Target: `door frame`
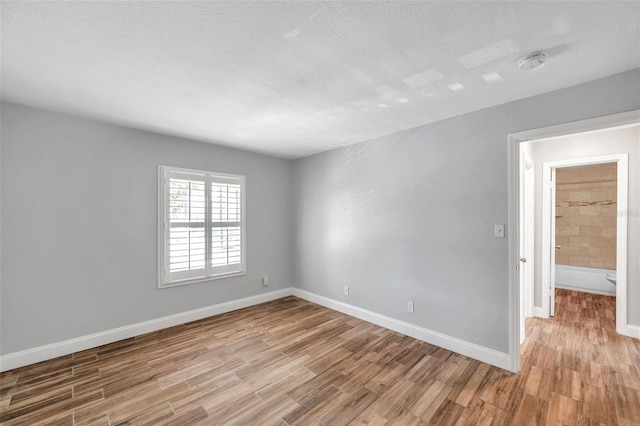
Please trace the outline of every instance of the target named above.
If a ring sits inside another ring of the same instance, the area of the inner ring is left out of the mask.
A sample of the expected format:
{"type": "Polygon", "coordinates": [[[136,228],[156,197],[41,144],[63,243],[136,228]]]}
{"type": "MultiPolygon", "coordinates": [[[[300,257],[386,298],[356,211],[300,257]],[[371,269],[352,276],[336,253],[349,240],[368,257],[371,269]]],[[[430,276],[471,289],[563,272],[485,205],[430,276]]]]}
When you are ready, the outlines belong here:
{"type": "MultiPolygon", "coordinates": [[[[518,373],[520,369],[520,305],[519,258],[518,254],[520,243],[519,209],[520,161],[520,143],[535,140],[600,130],[634,124],[640,122],[640,109],[616,114],[541,128],[508,134],[508,231],[508,263],[509,285],[508,289],[509,297],[509,347],[510,371],[518,373]]],[[[627,319],[618,314],[617,322],[624,323],[624,334],[639,338],[640,337],[634,328],[628,326],[627,319]]]]}
{"type": "MultiPolygon", "coordinates": [[[[616,210],[621,211],[628,211],[628,153],[618,154],[553,161],[543,163],[542,213],[541,259],[542,309],[545,319],[553,315],[554,294],[555,284],[551,278],[553,272],[552,257],[554,252],[551,248],[554,239],[552,235],[555,231],[554,207],[555,203],[555,179],[550,179],[558,168],[585,166],[612,163],[617,163],[617,203],[616,210]],[[543,273],[547,270],[551,273],[543,273]]],[[[616,272],[617,276],[616,293],[616,333],[625,334],[627,319],[627,231],[628,217],[619,215],[617,219],[616,252],[616,272]]]]}

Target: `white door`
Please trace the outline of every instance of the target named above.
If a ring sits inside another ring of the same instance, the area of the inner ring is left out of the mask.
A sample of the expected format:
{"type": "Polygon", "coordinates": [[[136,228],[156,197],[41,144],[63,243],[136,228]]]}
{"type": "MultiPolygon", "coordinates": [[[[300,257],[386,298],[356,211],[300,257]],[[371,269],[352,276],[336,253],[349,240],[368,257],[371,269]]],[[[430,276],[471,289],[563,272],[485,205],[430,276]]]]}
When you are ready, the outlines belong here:
{"type": "Polygon", "coordinates": [[[550,277],[549,284],[550,282],[549,295],[549,312],[550,316],[555,316],[555,273],[556,235],[556,168],[551,168],[550,203],[550,272],[550,277]]]}
{"type": "Polygon", "coordinates": [[[520,268],[519,272],[520,292],[520,338],[520,343],[522,344],[525,338],[525,328],[526,308],[528,301],[526,292],[527,287],[526,282],[528,273],[527,272],[528,266],[526,254],[526,250],[523,250],[522,244],[524,239],[523,236],[524,233],[521,233],[520,268]]]}
{"type": "Polygon", "coordinates": [[[525,318],[531,316],[530,307],[532,303],[531,297],[532,289],[532,270],[533,266],[531,249],[533,234],[533,198],[534,170],[533,163],[527,154],[523,152],[521,163],[520,184],[520,214],[519,218],[520,234],[519,259],[520,257],[519,272],[520,294],[520,343],[524,342],[525,334],[525,318]]]}

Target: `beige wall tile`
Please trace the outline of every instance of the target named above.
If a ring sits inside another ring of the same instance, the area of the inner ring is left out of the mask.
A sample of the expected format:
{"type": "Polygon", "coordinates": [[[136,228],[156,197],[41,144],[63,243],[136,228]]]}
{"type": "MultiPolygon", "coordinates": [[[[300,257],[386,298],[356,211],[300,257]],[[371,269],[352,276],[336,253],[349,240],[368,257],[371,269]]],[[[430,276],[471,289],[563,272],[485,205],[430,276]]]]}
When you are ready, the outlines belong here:
{"type": "Polygon", "coordinates": [[[580,216],[580,208],[582,207],[576,206],[572,206],[570,207],[566,207],[564,210],[564,215],[567,216],[576,217],[580,216]]]}
{"type": "Polygon", "coordinates": [[[602,206],[588,206],[584,207],[580,207],[580,216],[601,216],[602,214],[602,206]]]}
{"type": "Polygon", "coordinates": [[[571,236],[570,239],[570,245],[578,247],[588,247],[590,242],[590,237],[571,236]]]}
{"type": "Polygon", "coordinates": [[[580,230],[581,229],[577,226],[556,226],[556,232],[557,236],[579,236],[580,230]]]}
{"type": "Polygon", "coordinates": [[[582,191],[591,192],[600,191],[604,188],[602,183],[584,183],[579,185],[579,189],[582,191]]]}
{"type": "Polygon", "coordinates": [[[602,249],[589,246],[590,247],[580,247],[579,252],[579,256],[593,258],[602,257],[602,249]]]}
{"type": "Polygon", "coordinates": [[[603,227],[591,226],[582,226],[578,229],[580,229],[579,236],[590,237],[602,237],[604,228],[603,227]]]}
{"type": "Polygon", "coordinates": [[[590,237],[590,245],[594,247],[607,248],[612,248],[616,247],[616,239],[614,238],[592,237],[590,237]]]}
{"type": "Polygon", "coordinates": [[[572,216],[569,219],[570,225],[575,226],[580,226],[591,225],[590,217],[572,216]]]}
{"type": "Polygon", "coordinates": [[[571,184],[589,182],[593,182],[612,181],[616,179],[617,173],[617,166],[613,162],[612,164],[589,166],[570,168],[558,169],[556,173],[557,182],[560,184],[571,184]]]}
{"type": "Polygon", "coordinates": [[[615,259],[601,258],[594,258],[590,260],[589,265],[585,265],[595,268],[610,269],[616,270],[616,263],[615,259]]]}
{"type": "Polygon", "coordinates": [[[569,261],[568,265],[574,266],[578,266],[591,267],[591,258],[589,257],[573,256],[569,256],[569,261]]]}
{"type": "Polygon", "coordinates": [[[577,192],[571,192],[571,195],[572,199],[580,201],[591,201],[591,193],[586,191],[581,191],[577,192]]]}
{"type": "Polygon", "coordinates": [[[590,196],[590,201],[615,201],[616,199],[616,195],[617,195],[615,190],[608,190],[604,191],[597,191],[589,192],[590,196]]]}
{"type": "Polygon", "coordinates": [[[558,190],[563,189],[561,190],[569,191],[573,191],[581,189],[579,184],[570,184],[557,182],[557,186],[558,190]]]}
{"type": "Polygon", "coordinates": [[[560,244],[561,248],[555,252],[558,253],[556,254],[561,253],[567,256],[579,256],[580,254],[580,247],[576,246],[566,245],[565,246],[561,245],[560,244]]]}
{"type": "Polygon", "coordinates": [[[590,225],[595,226],[611,227],[615,227],[616,225],[616,217],[614,216],[600,216],[598,217],[590,217],[590,225]]]}

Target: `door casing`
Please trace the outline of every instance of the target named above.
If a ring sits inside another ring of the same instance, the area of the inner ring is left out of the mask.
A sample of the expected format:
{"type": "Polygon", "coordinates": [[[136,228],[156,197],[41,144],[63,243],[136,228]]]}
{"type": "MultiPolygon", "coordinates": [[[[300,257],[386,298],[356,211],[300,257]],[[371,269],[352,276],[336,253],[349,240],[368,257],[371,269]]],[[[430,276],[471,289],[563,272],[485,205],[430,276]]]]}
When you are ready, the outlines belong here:
{"type": "MultiPolygon", "coordinates": [[[[542,252],[542,305],[544,317],[554,316],[555,284],[555,190],[556,181],[555,176],[557,168],[584,166],[611,163],[617,163],[617,211],[628,211],[628,153],[571,159],[543,163],[543,179],[542,252]]],[[[616,331],[621,334],[625,334],[627,299],[627,216],[617,216],[616,253],[616,271],[617,275],[616,296],[616,331]]]]}
{"type": "MultiPolygon", "coordinates": [[[[521,231],[519,223],[520,208],[519,204],[520,158],[520,143],[536,140],[605,129],[640,123],[640,109],[627,112],[541,128],[508,134],[508,227],[509,303],[509,347],[510,371],[518,373],[520,369],[520,295],[519,258],[520,236],[521,231]]],[[[639,338],[634,333],[634,329],[627,326],[626,304],[622,311],[617,308],[616,330],[623,334],[639,338]]]]}

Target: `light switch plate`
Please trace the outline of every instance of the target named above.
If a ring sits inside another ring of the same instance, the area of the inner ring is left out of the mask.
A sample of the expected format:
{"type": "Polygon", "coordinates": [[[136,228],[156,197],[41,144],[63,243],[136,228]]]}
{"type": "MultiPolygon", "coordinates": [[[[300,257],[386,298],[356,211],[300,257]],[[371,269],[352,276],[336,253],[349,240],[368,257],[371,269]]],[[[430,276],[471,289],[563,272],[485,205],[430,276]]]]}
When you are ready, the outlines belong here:
{"type": "Polygon", "coordinates": [[[504,238],[505,236],[505,229],[504,225],[502,225],[496,224],[494,227],[494,237],[499,238],[504,238]]]}

